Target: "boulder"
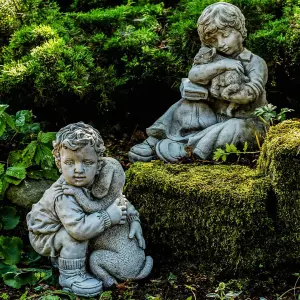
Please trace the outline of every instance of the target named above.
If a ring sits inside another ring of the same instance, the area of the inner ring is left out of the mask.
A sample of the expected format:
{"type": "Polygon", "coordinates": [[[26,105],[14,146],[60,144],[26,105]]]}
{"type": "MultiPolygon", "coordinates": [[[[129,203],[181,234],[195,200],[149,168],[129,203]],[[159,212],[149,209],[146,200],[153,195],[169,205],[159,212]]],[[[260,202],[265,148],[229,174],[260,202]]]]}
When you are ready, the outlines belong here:
{"type": "Polygon", "coordinates": [[[26,179],[19,185],[11,185],[6,192],[6,198],[16,205],[30,210],[32,205],[39,201],[46,189],[47,189],[55,182],[50,180],[40,180],[26,179]]]}

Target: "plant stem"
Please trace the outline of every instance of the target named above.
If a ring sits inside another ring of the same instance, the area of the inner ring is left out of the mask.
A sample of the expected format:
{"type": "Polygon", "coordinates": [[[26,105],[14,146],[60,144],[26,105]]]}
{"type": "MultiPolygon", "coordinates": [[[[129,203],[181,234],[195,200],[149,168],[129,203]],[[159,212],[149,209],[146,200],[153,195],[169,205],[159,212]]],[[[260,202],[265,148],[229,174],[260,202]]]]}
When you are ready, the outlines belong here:
{"type": "Polygon", "coordinates": [[[300,288],[300,287],[295,287],[293,288],[292,288],[288,290],[281,295],[280,295],[278,299],[280,300],[283,296],[289,292],[300,288]]]}

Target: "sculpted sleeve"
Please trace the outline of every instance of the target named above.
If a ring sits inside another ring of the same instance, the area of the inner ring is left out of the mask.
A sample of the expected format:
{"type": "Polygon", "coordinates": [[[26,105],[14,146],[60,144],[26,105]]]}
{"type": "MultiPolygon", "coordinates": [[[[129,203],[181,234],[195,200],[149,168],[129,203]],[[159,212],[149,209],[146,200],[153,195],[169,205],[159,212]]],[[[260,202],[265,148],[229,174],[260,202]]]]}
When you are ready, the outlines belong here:
{"type": "Polygon", "coordinates": [[[258,56],[253,54],[250,62],[246,67],[247,76],[249,77],[250,81],[251,82],[245,83],[245,85],[250,87],[253,91],[255,95],[255,99],[257,99],[262,95],[265,90],[265,86],[267,82],[268,77],[268,73],[267,66],[264,60],[258,56]]]}
{"type": "Polygon", "coordinates": [[[88,240],[94,237],[102,232],[107,228],[111,226],[111,222],[109,216],[105,210],[97,212],[90,214],[86,214],[78,204],[73,196],[62,195],[62,196],[57,198],[55,204],[55,209],[58,216],[61,222],[66,230],[74,239],[81,240],[88,240]]]}

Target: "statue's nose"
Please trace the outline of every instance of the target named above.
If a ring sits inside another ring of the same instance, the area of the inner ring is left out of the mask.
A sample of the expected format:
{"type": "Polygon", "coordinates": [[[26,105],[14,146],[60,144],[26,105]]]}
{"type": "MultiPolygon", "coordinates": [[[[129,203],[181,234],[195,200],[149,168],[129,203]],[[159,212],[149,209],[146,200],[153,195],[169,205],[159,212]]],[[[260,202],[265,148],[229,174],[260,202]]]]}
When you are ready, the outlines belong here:
{"type": "Polygon", "coordinates": [[[83,173],[84,171],[83,164],[79,163],[78,163],[76,164],[75,165],[75,173],[83,173]]]}
{"type": "Polygon", "coordinates": [[[219,38],[218,41],[218,46],[219,48],[223,48],[225,45],[224,39],[223,38],[219,38]]]}

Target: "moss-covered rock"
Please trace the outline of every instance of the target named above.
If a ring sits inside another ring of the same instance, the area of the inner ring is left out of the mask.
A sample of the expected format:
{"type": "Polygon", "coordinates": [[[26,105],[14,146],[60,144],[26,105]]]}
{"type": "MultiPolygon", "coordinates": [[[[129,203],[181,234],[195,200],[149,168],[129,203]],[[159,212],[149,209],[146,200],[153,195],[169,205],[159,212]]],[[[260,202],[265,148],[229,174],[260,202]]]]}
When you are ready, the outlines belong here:
{"type": "Polygon", "coordinates": [[[29,211],[33,204],[37,203],[42,197],[44,193],[55,181],[49,180],[40,180],[26,179],[19,185],[11,185],[6,192],[6,196],[8,200],[9,200],[16,205],[24,208],[29,211]]]}
{"type": "Polygon", "coordinates": [[[255,271],[270,262],[267,250],[274,241],[273,221],[267,210],[270,188],[269,180],[258,175],[256,171],[244,166],[212,165],[176,165],[159,162],[135,163],[127,172],[126,196],[139,208],[145,224],[145,235],[152,251],[158,251],[164,254],[164,256],[182,260],[186,259],[190,261],[201,265],[207,269],[229,274],[255,271]]]}
{"type": "Polygon", "coordinates": [[[258,169],[262,174],[267,175],[271,178],[271,184],[276,196],[277,203],[273,203],[273,206],[276,206],[276,220],[278,236],[278,247],[288,249],[285,254],[291,259],[299,259],[300,245],[300,182],[299,178],[300,172],[300,122],[289,120],[271,128],[265,140],[258,163],[258,169]]]}

